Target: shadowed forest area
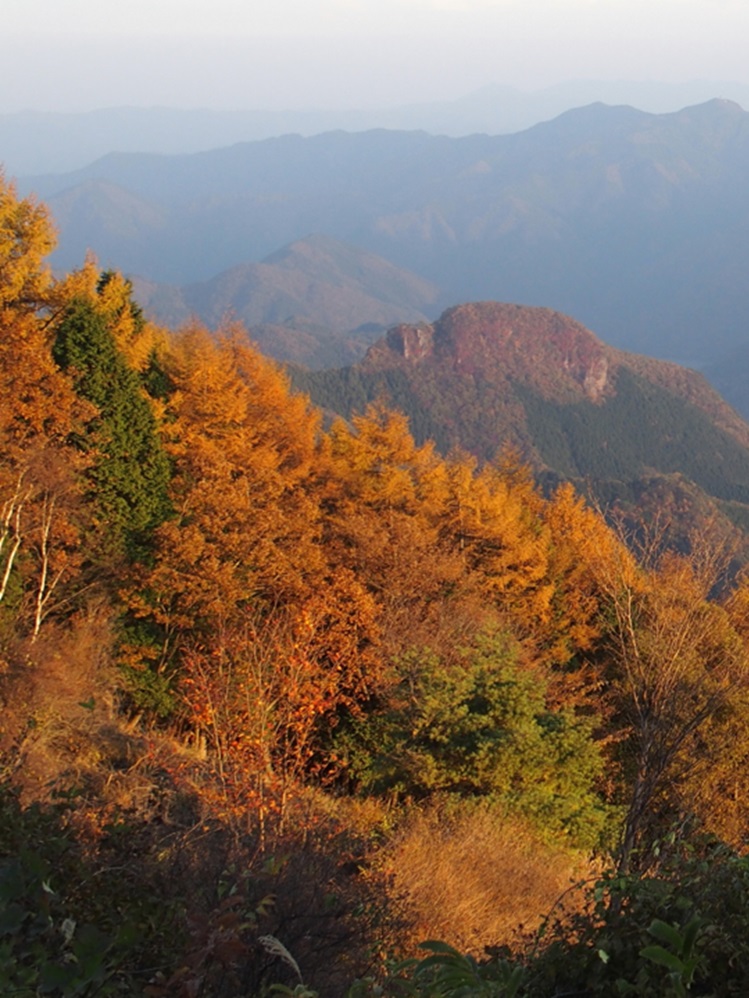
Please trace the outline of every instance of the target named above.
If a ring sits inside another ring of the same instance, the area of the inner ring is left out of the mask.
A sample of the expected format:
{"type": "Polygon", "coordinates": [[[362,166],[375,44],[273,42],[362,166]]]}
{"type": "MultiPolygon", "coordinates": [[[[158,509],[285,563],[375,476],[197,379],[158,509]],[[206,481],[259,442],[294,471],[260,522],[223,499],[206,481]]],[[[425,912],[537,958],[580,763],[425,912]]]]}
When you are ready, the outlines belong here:
{"type": "Polygon", "coordinates": [[[732,552],[706,527],[679,553],[664,546],[657,526],[624,536],[565,483],[545,497],[511,451],[492,464],[415,443],[405,417],[380,403],[328,427],[306,397],[231,324],[214,335],[195,323],[171,332],[146,321],[125,278],[90,261],[57,280],[44,263],[55,242],[46,208],[3,181],[0,185],[0,756],[0,991],[20,995],[135,995],[216,998],[276,993],[302,995],[741,995],[749,992],[745,835],[749,806],[749,582],[729,571],[732,552]]]}

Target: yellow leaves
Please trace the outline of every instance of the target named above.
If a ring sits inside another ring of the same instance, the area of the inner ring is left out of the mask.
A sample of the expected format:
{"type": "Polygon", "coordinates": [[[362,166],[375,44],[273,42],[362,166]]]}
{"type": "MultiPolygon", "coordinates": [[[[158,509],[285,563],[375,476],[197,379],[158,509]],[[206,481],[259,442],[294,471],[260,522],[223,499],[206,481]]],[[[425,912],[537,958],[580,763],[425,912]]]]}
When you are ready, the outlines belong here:
{"type": "Polygon", "coordinates": [[[43,304],[50,281],[49,269],[43,266],[43,260],[53,249],[56,241],[48,210],[32,198],[18,199],[14,185],[6,181],[0,172],[0,309],[11,308],[19,312],[36,310],[43,304]]]}
{"type": "Polygon", "coordinates": [[[534,585],[544,578],[546,567],[544,530],[529,510],[522,491],[520,496],[495,468],[486,466],[474,475],[468,494],[455,496],[459,509],[461,536],[465,548],[482,561],[482,570],[492,587],[499,593],[507,591],[520,582],[525,586],[534,585]]]}
{"type": "Polygon", "coordinates": [[[598,514],[587,505],[570,484],[563,484],[543,508],[543,519],[550,532],[549,572],[555,584],[554,607],[554,632],[549,652],[553,660],[562,662],[577,650],[588,650],[601,632],[599,614],[605,587],[602,580],[624,570],[632,564],[631,556],[598,514]]]}
{"type": "Polygon", "coordinates": [[[529,472],[509,453],[498,466],[482,466],[471,456],[457,455],[448,460],[437,457],[431,446],[416,447],[404,417],[377,405],[353,420],[353,428],[340,421],[332,427],[327,455],[329,473],[323,488],[329,551],[366,578],[386,617],[386,633],[403,630],[415,641],[420,621],[435,632],[435,617],[468,612],[478,620],[478,606],[491,607],[548,666],[566,662],[578,651],[589,648],[598,635],[599,586],[592,562],[611,557],[619,547],[599,516],[566,487],[548,502],[536,490],[529,472]]]}
{"type": "Polygon", "coordinates": [[[90,418],[94,409],[78,400],[69,381],[58,369],[51,356],[45,334],[34,316],[0,312],[0,434],[7,445],[24,445],[41,435],[63,442],[81,419],[90,418]]]}
{"type": "Polygon", "coordinates": [[[172,617],[205,628],[236,619],[253,600],[284,601],[305,592],[323,560],[316,542],[318,511],[307,487],[313,464],[318,421],[305,400],[291,395],[285,377],[234,331],[231,336],[214,339],[200,327],[190,327],[178,338],[164,362],[174,387],[167,409],[167,446],[175,464],[172,497],[179,518],[164,525],[158,533],[159,555],[152,582],[158,593],[170,595],[172,617]]]}
{"type": "Polygon", "coordinates": [[[749,579],[744,576],[740,581],[725,605],[731,623],[744,642],[749,646],[749,579]]]}
{"type": "Polygon", "coordinates": [[[449,466],[450,490],[442,527],[443,535],[456,545],[466,566],[480,581],[481,588],[499,611],[513,619],[521,633],[530,634],[548,618],[553,588],[549,579],[549,534],[532,508],[539,498],[531,491],[533,503],[529,500],[525,483],[519,484],[495,468],[488,466],[478,470],[471,458],[461,458],[449,466]]]}
{"type": "Polygon", "coordinates": [[[202,457],[208,465],[218,462],[220,457],[229,465],[238,466],[252,453],[254,467],[258,472],[282,474],[286,482],[296,471],[304,476],[312,459],[319,420],[303,397],[291,395],[287,380],[272,362],[261,357],[235,330],[231,336],[212,337],[201,327],[189,327],[176,341],[172,351],[165,361],[176,388],[168,409],[173,420],[172,449],[176,456],[199,461],[202,457]]]}
{"type": "Polygon", "coordinates": [[[56,280],[51,291],[51,300],[56,308],[64,309],[77,299],[82,298],[93,303],[101,272],[97,258],[91,250],[86,253],[83,265],[77,269],[69,272],[56,280]]]}
{"type": "MultiPolygon", "coordinates": [[[[199,437],[205,441],[226,441],[230,446],[238,430],[246,423],[250,402],[248,389],[239,376],[231,352],[220,348],[205,329],[195,326],[187,329],[175,340],[167,360],[169,372],[175,383],[176,389],[170,404],[171,412],[188,428],[192,426],[199,428],[199,437]]],[[[188,448],[191,442],[188,434],[175,432],[175,450],[181,442],[188,448]]],[[[244,438],[239,445],[247,443],[244,438]]]]}
{"type": "Polygon", "coordinates": [[[435,459],[431,445],[417,448],[409,431],[407,418],[401,414],[389,411],[380,404],[369,406],[366,415],[353,417],[351,430],[341,421],[336,421],[331,430],[331,462],[334,475],[343,483],[352,501],[380,510],[400,509],[414,513],[421,502],[420,488],[425,470],[441,462],[435,459]]]}

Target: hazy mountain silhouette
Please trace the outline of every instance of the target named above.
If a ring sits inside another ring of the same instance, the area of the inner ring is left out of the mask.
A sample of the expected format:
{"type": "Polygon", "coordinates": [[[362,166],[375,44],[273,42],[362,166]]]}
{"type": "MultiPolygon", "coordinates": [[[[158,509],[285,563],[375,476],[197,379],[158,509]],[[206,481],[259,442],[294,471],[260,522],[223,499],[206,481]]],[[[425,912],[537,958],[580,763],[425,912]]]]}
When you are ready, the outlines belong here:
{"type": "Polygon", "coordinates": [[[675,113],[656,116],[626,107],[588,106],[514,135],[454,138],[402,132],[333,133],[306,139],[295,135],[189,156],[111,155],[74,174],[34,179],[32,186],[48,200],[61,225],[61,245],[55,260],[66,269],[79,263],[84,245],[98,252],[103,262],[154,281],[181,284],[207,280],[243,260],[258,260],[311,232],[321,232],[373,252],[439,285],[444,303],[493,298],[550,307],[575,315],[615,345],[697,365],[715,361],[740,343],[749,324],[749,242],[745,239],[749,217],[749,115],[734,103],[716,100],[675,113]],[[124,230],[123,214],[126,203],[143,223],[124,230]]]}
{"type": "Polygon", "coordinates": [[[113,107],[78,113],[28,111],[0,114],[0,158],[11,175],[75,170],[113,151],[170,154],[189,153],[292,133],[309,136],[332,130],[363,131],[378,128],[425,131],[457,137],[474,133],[505,134],[525,129],[574,108],[598,101],[613,105],[628,104],[648,112],[665,113],[721,96],[749,107],[749,86],[740,83],[697,80],[675,84],[646,81],[573,80],[531,92],[492,83],[455,100],[426,102],[369,110],[289,110],[285,111],[186,109],[158,107],[113,107]]]}
{"type": "Polygon", "coordinates": [[[395,322],[422,320],[433,313],[438,295],[436,286],[396,267],[381,258],[327,236],[313,235],[288,245],[259,263],[243,263],[210,280],[181,287],[159,285],[136,279],[134,285],[138,299],[152,318],[173,327],[195,316],[213,328],[228,318],[238,319],[249,328],[263,350],[282,360],[288,360],[314,367],[344,364],[360,357],[369,343],[395,322]]]}

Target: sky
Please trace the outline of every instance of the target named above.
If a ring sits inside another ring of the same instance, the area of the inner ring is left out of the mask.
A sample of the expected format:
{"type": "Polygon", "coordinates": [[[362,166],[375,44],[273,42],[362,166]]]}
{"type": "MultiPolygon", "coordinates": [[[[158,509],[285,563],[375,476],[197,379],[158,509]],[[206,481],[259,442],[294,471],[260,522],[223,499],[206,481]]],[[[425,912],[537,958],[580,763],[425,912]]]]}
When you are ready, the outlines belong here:
{"type": "Polygon", "coordinates": [[[241,109],[374,108],[407,103],[456,99],[492,82],[535,91],[571,79],[615,79],[681,82],[697,79],[749,83],[749,0],[126,0],[3,0],[3,71],[0,87],[0,113],[22,110],[81,111],[120,105],[241,109]]]}

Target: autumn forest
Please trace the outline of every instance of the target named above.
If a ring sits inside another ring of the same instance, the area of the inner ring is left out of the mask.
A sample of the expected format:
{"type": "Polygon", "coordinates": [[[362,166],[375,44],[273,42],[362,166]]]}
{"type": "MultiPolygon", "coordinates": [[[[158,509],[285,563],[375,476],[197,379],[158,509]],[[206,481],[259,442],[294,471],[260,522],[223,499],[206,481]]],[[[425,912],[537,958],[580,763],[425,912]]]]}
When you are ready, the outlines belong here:
{"type": "Polygon", "coordinates": [[[328,418],[232,323],[213,333],[194,322],[174,332],[147,322],[124,276],[87,259],[78,270],[54,278],[45,262],[55,238],[46,207],[0,182],[0,750],[2,759],[0,989],[7,994],[199,996],[376,995],[746,994],[749,869],[743,855],[749,808],[749,588],[723,535],[704,524],[674,551],[658,518],[640,524],[587,504],[569,483],[544,493],[516,452],[499,446],[492,462],[414,442],[406,418],[382,398],[348,420],[328,418]]]}

